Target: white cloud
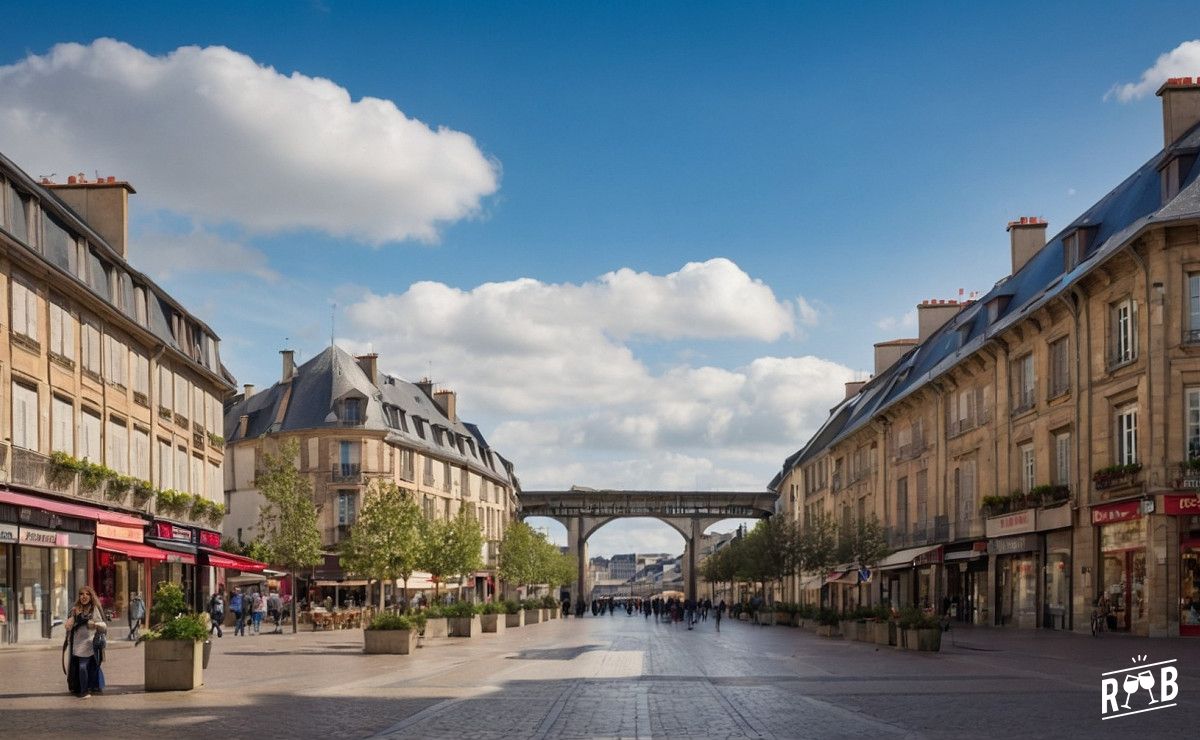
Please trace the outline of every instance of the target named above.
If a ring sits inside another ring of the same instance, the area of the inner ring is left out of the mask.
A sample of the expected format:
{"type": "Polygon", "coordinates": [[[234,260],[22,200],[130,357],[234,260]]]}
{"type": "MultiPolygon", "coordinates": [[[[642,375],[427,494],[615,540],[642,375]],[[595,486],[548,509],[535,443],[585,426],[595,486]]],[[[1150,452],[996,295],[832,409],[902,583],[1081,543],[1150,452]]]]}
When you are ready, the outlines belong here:
{"type": "Polygon", "coordinates": [[[1138,81],[1114,85],[1104,96],[1105,101],[1114,98],[1123,103],[1142,98],[1155,92],[1168,78],[1200,75],[1200,40],[1190,40],[1182,43],[1170,51],[1159,56],[1153,66],[1144,71],[1138,81]]]}
{"type": "Polygon", "coordinates": [[[139,268],[157,279],[165,280],[182,273],[247,274],[275,283],[279,278],[278,273],[268,267],[266,255],[257,249],[242,243],[225,239],[208,231],[195,230],[186,234],[152,231],[139,234],[132,249],[137,251],[132,256],[139,268]]]}
{"type": "Polygon", "coordinates": [[[899,316],[887,316],[876,321],[876,326],[883,331],[910,330],[916,330],[918,322],[918,316],[915,307],[913,310],[899,316]]]}
{"type": "Polygon", "coordinates": [[[88,44],[57,44],[46,55],[32,55],[0,69],[0,135],[7,153],[29,172],[100,172],[132,181],[148,204],[195,217],[206,223],[237,222],[255,233],[311,229],[377,244],[411,238],[435,240],[440,226],[478,213],[483,199],[498,190],[499,165],[483,154],[469,135],[407,117],[389,100],[367,97],[353,100],[349,92],[332,81],[293,72],[288,76],[228,48],[184,46],[160,57],[108,38],[88,44]]]}
{"type": "Polygon", "coordinates": [[[819,323],[820,317],[820,311],[802,296],[798,296],[795,300],[797,316],[798,321],[803,325],[809,327],[815,326],[819,323]]]}

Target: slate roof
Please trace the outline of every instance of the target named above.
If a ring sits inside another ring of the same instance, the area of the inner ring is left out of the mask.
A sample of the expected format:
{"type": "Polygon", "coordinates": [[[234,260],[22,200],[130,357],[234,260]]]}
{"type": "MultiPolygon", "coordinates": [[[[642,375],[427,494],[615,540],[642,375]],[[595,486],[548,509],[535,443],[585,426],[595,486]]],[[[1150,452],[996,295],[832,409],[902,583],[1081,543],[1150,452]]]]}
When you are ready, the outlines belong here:
{"type": "Polygon", "coordinates": [[[417,385],[383,373],[372,379],[367,376],[353,355],[336,346],[330,346],[297,368],[291,378],[250,396],[238,395],[225,409],[224,431],[227,444],[275,433],[338,428],[382,432],[386,441],[469,469],[490,479],[519,488],[510,463],[489,446],[477,426],[448,418],[431,398],[417,385]],[[362,424],[343,423],[337,419],[338,403],[348,398],[365,400],[362,424]],[[245,436],[239,434],[239,420],[242,415],[249,417],[245,436]]]}
{"type": "Polygon", "coordinates": [[[1092,270],[1126,246],[1146,228],[1170,222],[1200,218],[1200,157],[1194,162],[1175,197],[1163,205],[1159,167],[1177,153],[1200,149],[1200,124],[1171,145],[1162,150],[1047,242],[1045,246],[1014,274],[1002,279],[987,293],[952,317],[938,330],[868,382],[857,395],[836,405],[828,418],[804,447],[786,459],[781,473],[772,482],[777,485],[788,472],[856,432],[883,411],[945,373],[1032,312],[1062,294],[1092,270]],[[1083,226],[1097,229],[1086,254],[1070,272],[1064,272],[1064,239],[1083,226]],[[987,305],[997,298],[1008,299],[993,321],[989,322],[987,305]]]}

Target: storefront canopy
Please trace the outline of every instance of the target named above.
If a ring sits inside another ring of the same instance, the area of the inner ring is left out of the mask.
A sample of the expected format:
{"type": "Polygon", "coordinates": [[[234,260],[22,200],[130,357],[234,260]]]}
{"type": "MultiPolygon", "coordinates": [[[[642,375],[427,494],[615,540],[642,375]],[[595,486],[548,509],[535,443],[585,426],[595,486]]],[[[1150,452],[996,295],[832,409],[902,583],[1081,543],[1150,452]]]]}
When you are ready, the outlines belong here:
{"type": "Polygon", "coordinates": [[[147,523],[144,519],[137,517],[81,504],[76,504],[8,491],[0,491],[0,503],[29,508],[36,508],[66,516],[96,521],[121,526],[142,528],[147,523]]]}
{"type": "Polygon", "coordinates": [[[168,553],[158,548],[147,545],[135,543],[111,540],[103,538],[96,538],[96,545],[97,549],[155,562],[162,562],[167,560],[172,553],[168,553]]]}
{"type": "Polygon", "coordinates": [[[941,545],[929,546],[900,550],[882,559],[877,565],[876,569],[881,571],[908,568],[941,561],[941,545]]]}
{"type": "Polygon", "coordinates": [[[228,569],[237,570],[244,572],[259,573],[266,569],[267,564],[242,556],[222,551],[215,550],[208,548],[200,548],[201,558],[207,561],[207,565],[228,569]]]}

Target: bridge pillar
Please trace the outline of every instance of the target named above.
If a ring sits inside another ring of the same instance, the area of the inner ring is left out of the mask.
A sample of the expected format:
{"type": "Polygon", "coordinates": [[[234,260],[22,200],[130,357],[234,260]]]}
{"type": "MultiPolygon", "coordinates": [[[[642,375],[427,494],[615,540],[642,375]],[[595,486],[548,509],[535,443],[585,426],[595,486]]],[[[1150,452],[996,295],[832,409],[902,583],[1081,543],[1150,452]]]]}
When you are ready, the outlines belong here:
{"type": "Polygon", "coordinates": [[[688,567],[687,598],[696,601],[698,597],[697,588],[698,579],[697,568],[697,550],[704,528],[700,519],[692,518],[689,523],[690,529],[686,549],[688,553],[688,567]]]}
{"type": "Polygon", "coordinates": [[[590,533],[585,531],[586,524],[583,517],[560,518],[566,527],[568,539],[568,552],[574,555],[577,559],[577,579],[572,588],[572,601],[582,598],[586,599],[585,593],[587,586],[588,561],[586,540],[590,533]]]}

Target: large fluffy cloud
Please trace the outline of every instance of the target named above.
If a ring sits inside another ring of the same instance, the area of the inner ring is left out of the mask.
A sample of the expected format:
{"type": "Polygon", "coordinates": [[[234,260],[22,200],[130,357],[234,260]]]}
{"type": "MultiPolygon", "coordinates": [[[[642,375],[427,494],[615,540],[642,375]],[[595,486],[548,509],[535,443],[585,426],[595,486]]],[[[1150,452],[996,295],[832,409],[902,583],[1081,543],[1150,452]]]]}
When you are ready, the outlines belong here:
{"type": "Polygon", "coordinates": [[[1191,40],[1182,43],[1170,51],[1159,56],[1154,65],[1144,71],[1138,81],[1114,85],[1106,94],[1105,99],[1115,98],[1122,103],[1145,97],[1155,92],[1169,77],[1194,77],[1200,74],[1200,40],[1191,40]]]}
{"type": "Polygon", "coordinates": [[[288,76],[225,47],[183,47],[160,57],[108,38],[88,45],[63,44],[0,69],[0,141],[5,152],[33,173],[101,172],[132,181],[148,203],[209,222],[235,222],[253,231],[266,232],[307,228],[375,243],[414,238],[435,239],[439,225],[478,213],[482,199],[498,190],[499,168],[467,134],[408,118],[392,101],[367,97],[356,100],[335,82],[294,72],[288,76]]]}
{"type": "Polygon", "coordinates": [[[367,296],[346,309],[351,348],[380,351],[382,367],[406,377],[426,374],[432,364],[434,377],[460,392],[460,409],[469,419],[486,421],[490,440],[515,461],[526,487],[559,487],[574,484],[631,488],[763,488],[786,454],[800,446],[827,415],[853,370],[818,357],[756,357],[730,368],[664,361],[661,342],[722,339],[773,341],[793,334],[796,324],[815,320],[804,304],[783,301],[727,259],[716,259],[661,276],[620,270],[583,284],[549,284],[527,279],[457,290],[439,283],[417,283],[401,294],[367,296]]]}

